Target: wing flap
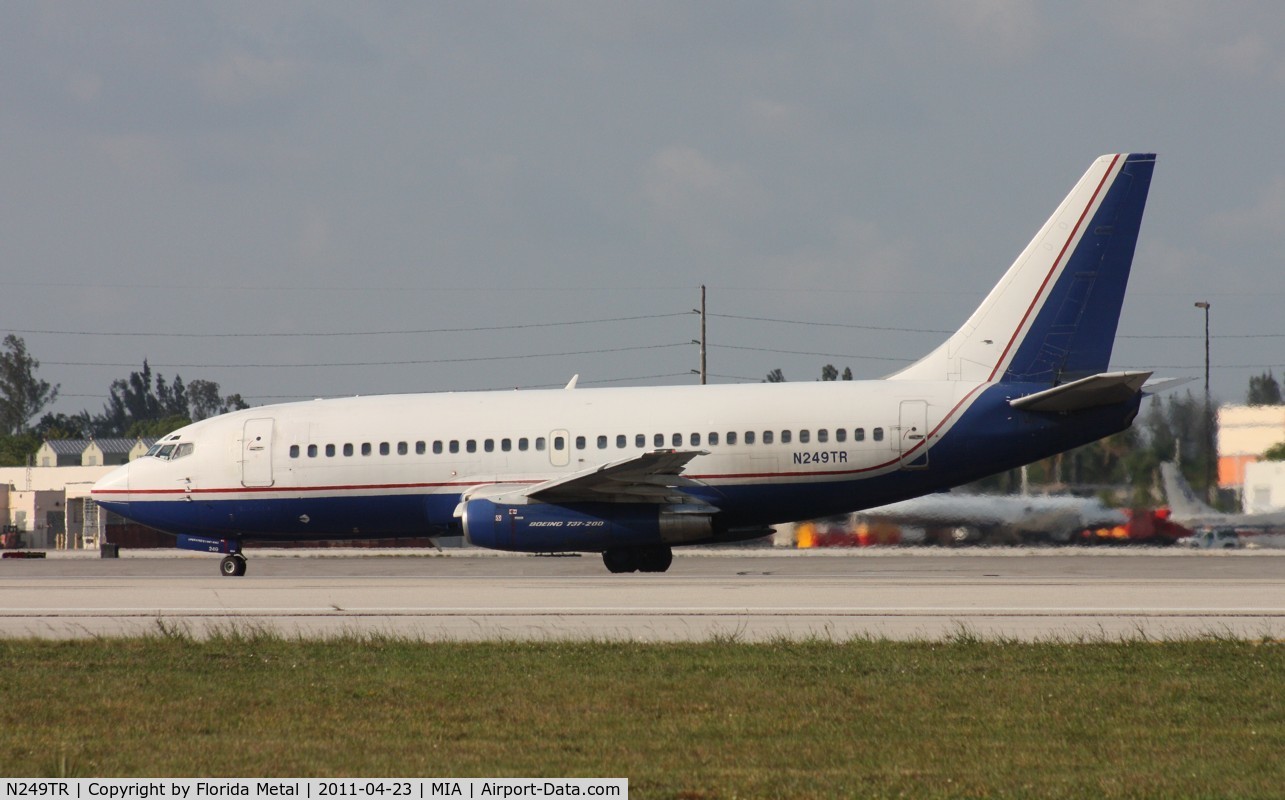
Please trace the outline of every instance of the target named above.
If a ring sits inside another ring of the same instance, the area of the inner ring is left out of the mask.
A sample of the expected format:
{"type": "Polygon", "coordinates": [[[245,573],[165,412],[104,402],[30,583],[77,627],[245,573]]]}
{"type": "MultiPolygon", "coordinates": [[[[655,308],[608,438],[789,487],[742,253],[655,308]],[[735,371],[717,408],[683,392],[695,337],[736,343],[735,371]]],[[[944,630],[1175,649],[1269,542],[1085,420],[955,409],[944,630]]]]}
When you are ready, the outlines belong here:
{"type": "Polygon", "coordinates": [[[597,466],[563,477],[544,482],[528,489],[524,494],[530,499],[546,502],[624,501],[629,502],[648,501],[662,503],[690,503],[693,498],[683,493],[682,489],[702,485],[681,475],[688,462],[705,451],[656,450],[611,463],[597,466]]]}

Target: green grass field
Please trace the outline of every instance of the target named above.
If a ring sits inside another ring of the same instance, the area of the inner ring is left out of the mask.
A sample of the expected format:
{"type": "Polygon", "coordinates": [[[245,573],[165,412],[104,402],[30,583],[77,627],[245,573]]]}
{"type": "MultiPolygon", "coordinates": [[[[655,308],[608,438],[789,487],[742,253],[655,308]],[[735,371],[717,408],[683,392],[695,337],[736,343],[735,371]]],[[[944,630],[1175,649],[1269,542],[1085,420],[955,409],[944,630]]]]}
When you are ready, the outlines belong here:
{"type": "Polygon", "coordinates": [[[1036,644],[980,641],[965,634],[945,643],[884,641],[667,644],[619,643],[426,643],[374,637],[307,641],[264,635],[225,635],[201,641],[173,632],[145,638],[62,642],[0,640],[0,772],[7,776],[256,776],[627,777],[634,798],[911,797],[1279,797],[1285,794],[1285,644],[1212,639],[1182,642],[1118,641],[1036,644]]]}

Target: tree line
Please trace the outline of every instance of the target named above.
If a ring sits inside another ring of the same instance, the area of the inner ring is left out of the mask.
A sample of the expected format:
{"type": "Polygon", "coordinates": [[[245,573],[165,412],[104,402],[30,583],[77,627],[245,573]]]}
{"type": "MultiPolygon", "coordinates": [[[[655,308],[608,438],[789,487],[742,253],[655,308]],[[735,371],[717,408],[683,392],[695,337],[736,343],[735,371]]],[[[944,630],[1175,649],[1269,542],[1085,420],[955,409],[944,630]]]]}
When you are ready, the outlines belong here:
{"type": "Polygon", "coordinates": [[[92,414],[87,410],[76,414],[42,413],[57,400],[60,387],[38,377],[40,362],[30,355],[22,338],[9,334],[0,346],[0,466],[24,466],[45,439],[120,438],[158,437],[192,422],[229,411],[249,407],[239,394],[223,395],[218,382],[197,379],[185,384],[177,373],[171,381],[153,371],[145,359],[141,369],[111,383],[107,402],[100,414],[92,414]]]}

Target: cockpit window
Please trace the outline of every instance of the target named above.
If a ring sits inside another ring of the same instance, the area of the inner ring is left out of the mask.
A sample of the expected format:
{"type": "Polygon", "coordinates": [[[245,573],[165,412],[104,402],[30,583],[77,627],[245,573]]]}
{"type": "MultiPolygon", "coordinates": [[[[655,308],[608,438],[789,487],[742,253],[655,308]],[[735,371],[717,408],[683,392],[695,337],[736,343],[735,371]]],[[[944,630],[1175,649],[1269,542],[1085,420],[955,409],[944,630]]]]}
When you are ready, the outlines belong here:
{"type": "Polygon", "coordinates": [[[171,459],[176,459],[191,455],[194,451],[194,443],[189,442],[179,444],[173,454],[171,459]]]}
{"type": "Polygon", "coordinates": [[[160,449],[155,456],[163,460],[169,460],[176,447],[174,444],[167,444],[160,447],[160,449]]]}
{"type": "Polygon", "coordinates": [[[162,446],[162,445],[158,443],[153,445],[149,448],[145,454],[145,457],[155,456],[158,453],[162,446]]]}

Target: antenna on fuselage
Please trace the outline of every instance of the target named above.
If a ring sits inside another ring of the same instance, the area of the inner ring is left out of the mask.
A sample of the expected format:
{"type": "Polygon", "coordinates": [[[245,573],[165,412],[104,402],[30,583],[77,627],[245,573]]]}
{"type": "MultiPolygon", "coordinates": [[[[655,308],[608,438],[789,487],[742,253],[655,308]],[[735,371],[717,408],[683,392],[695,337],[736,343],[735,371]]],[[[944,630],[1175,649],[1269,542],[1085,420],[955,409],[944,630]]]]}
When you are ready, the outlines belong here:
{"type": "Polygon", "coordinates": [[[573,375],[568,384],[564,388],[567,390],[575,389],[579,378],[579,373],[573,375]]]}

